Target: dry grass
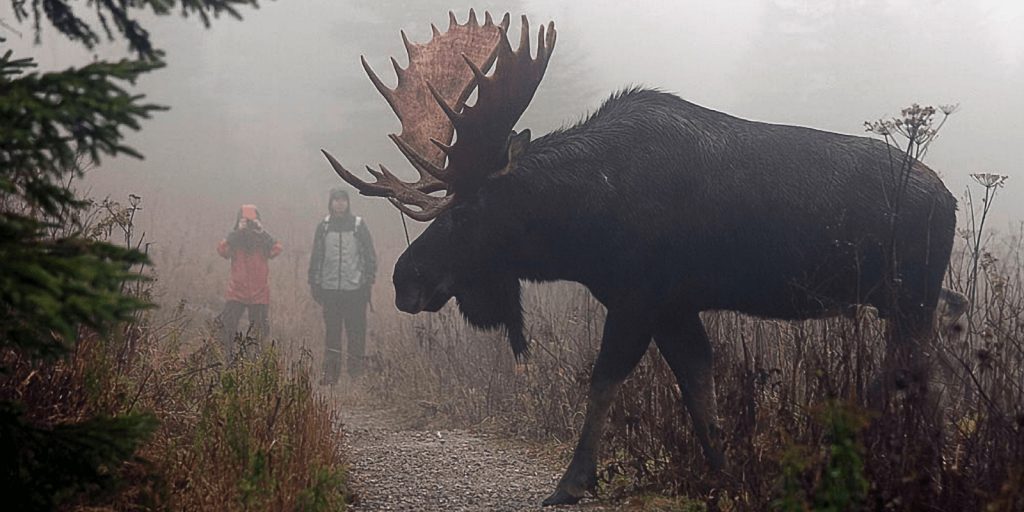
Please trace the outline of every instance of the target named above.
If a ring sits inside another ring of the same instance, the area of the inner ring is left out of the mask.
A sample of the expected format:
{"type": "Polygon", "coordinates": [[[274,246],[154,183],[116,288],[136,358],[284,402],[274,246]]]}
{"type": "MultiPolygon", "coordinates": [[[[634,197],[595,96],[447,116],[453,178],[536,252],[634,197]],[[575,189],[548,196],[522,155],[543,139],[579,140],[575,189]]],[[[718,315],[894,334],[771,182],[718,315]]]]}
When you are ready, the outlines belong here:
{"type": "MultiPolygon", "coordinates": [[[[1024,285],[1020,271],[1021,245],[1018,238],[1001,248],[1001,258],[988,254],[967,332],[937,341],[940,357],[930,389],[942,402],[938,410],[907,397],[898,398],[882,415],[868,414],[864,397],[884,351],[884,325],[872,317],[801,322],[762,321],[727,312],[703,316],[715,345],[717,384],[730,466],[724,475],[711,475],[690,430],[672,374],[653,348],[624,386],[613,407],[604,441],[603,478],[606,496],[615,497],[647,490],[666,491],[732,510],[765,510],[786,496],[783,473],[793,472],[799,504],[821,508],[836,484],[826,479],[837,449],[835,429],[848,423],[856,434],[846,451],[862,459],[853,469],[871,485],[859,499],[860,507],[902,509],[912,506],[943,510],[1013,510],[1021,505],[1021,475],[1024,470],[1024,326],[1024,285]],[[791,453],[802,454],[797,466],[786,460],[791,453]],[[850,414],[840,417],[827,413],[836,407],[850,414]]],[[[590,369],[598,347],[603,311],[582,289],[567,285],[531,287],[526,291],[533,356],[526,368],[518,368],[501,336],[469,330],[450,306],[440,314],[390,325],[379,347],[372,389],[380,396],[399,403],[418,403],[425,413],[464,425],[487,426],[534,440],[572,442],[581,424],[590,369]]],[[[969,264],[969,253],[959,251],[949,285],[962,291],[966,286],[959,269],[969,264]]]]}
{"type": "MultiPolygon", "coordinates": [[[[106,339],[84,332],[71,355],[46,365],[25,360],[12,350],[0,354],[6,373],[0,374],[0,399],[17,401],[25,405],[28,419],[38,425],[73,423],[92,417],[141,413],[153,416],[159,425],[153,435],[122,468],[108,468],[120,476],[121,483],[112,493],[85,495],[65,508],[85,510],[344,510],[353,496],[347,487],[347,470],[342,451],[342,436],[334,404],[314,392],[312,362],[300,349],[289,350],[294,357],[281,357],[281,347],[274,347],[227,366],[209,327],[213,316],[180,300],[157,310],[141,313],[106,339]]],[[[127,245],[142,245],[133,238],[132,215],[123,215],[122,206],[105,202],[86,221],[99,237],[123,236],[127,245]]],[[[160,280],[128,292],[163,300],[169,283],[191,288],[190,282],[160,280]]]]}
{"type": "Polygon", "coordinates": [[[345,466],[340,445],[342,440],[332,404],[313,393],[308,365],[302,362],[285,369],[273,349],[241,361],[226,370],[209,361],[218,359],[202,352],[174,361],[156,373],[163,377],[152,385],[160,393],[149,395],[150,408],[171,413],[163,415],[161,429],[143,455],[160,462],[175,499],[175,508],[194,510],[336,510],[344,508],[347,495],[345,466]]]}
{"type": "MultiPolygon", "coordinates": [[[[884,324],[873,317],[802,322],[765,321],[723,312],[703,316],[716,349],[716,374],[729,468],[723,475],[710,473],[690,430],[673,377],[653,348],[624,386],[612,410],[604,441],[601,491],[606,497],[676,495],[690,508],[695,502],[724,510],[780,510],[829,509],[843,492],[853,492],[851,509],[1020,510],[1024,484],[1024,294],[1024,255],[1020,235],[989,241],[980,252],[961,242],[953,259],[948,286],[966,293],[978,260],[976,301],[965,333],[937,341],[940,355],[931,388],[942,404],[937,410],[906,397],[898,399],[881,415],[866,412],[864,396],[883,354],[884,324]],[[831,477],[832,473],[852,475],[846,482],[831,477]],[[858,477],[867,485],[858,496],[858,477]]],[[[604,311],[584,289],[570,284],[528,285],[524,291],[533,356],[527,366],[518,368],[502,335],[470,330],[451,305],[437,315],[403,316],[393,312],[390,271],[403,246],[380,245],[381,260],[368,341],[371,369],[367,383],[374,397],[416,409],[432,422],[496,429],[517,437],[572,446],[581,423],[590,371],[598,347],[604,311]]],[[[287,356],[318,359],[322,350],[322,320],[304,285],[311,224],[270,226],[273,233],[287,233],[286,252],[271,265],[273,333],[287,356]]],[[[222,234],[213,230],[197,237],[209,241],[209,251],[153,253],[161,275],[160,300],[171,304],[185,297],[194,317],[209,320],[219,312],[227,265],[213,254],[213,245],[222,234]]]]}
{"type": "Polygon", "coordinates": [[[307,366],[297,364],[284,369],[273,350],[222,369],[219,354],[181,352],[173,325],[150,331],[144,324],[107,343],[94,337],[85,338],[66,361],[35,367],[9,353],[4,363],[15,370],[3,376],[0,386],[6,398],[19,397],[37,425],[73,422],[96,415],[110,415],[143,412],[151,414],[160,422],[155,434],[141,448],[136,459],[121,468],[123,482],[114,495],[85,497],[71,508],[123,510],[140,508],[170,510],[341,510],[349,496],[346,486],[346,468],[340,448],[341,438],[332,405],[313,394],[307,366]]]}

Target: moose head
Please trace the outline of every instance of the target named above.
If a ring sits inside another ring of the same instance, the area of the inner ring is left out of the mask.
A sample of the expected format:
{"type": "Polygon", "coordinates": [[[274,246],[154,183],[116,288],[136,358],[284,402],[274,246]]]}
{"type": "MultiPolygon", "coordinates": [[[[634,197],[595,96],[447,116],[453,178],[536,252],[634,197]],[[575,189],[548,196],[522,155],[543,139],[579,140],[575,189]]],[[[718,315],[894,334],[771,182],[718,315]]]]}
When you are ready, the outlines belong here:
{"type": "Polygon", "coordinates": [[[502,270],[502,255],[514,226],[495,218],[503,213],[487,206],[486,188],[511,171],[530,144],[530,131],[514,132],[514,126],[528,106],[544,74],[557,36],[552,22],[538,30],[536,57],[531,52],[531,29],[523,15],[519,46],[513,51],[507,35],[509,14],[496,24],[488,12],[482,25],[473,10],[463,25],[450,12],[450,27],[443,33],[433,26],[433,37],[427,44],[414,44],[402,33],[410,64],[404,69],[392,58],[398,81],[396,87],[388,88],[363,58],[362,63],[369,77],[402,123],[402,133],[389,136],[420,175],[416,183],[403,182],[382,164],[377,170],[367,167],[375,182],[365,182],[349,171],[328,152],[323,152],[338,175],[366,196],[385,197],[413,220],[434,222],[400,257],[394,271],[397,308],[405,312],[437,311],[454,296],[466,320],[478,328],[505,328],[516,356],[526,353],[518,277],[502,270]],[[474,105],[466,104],[474,91],[478,94],[474,105]]]}

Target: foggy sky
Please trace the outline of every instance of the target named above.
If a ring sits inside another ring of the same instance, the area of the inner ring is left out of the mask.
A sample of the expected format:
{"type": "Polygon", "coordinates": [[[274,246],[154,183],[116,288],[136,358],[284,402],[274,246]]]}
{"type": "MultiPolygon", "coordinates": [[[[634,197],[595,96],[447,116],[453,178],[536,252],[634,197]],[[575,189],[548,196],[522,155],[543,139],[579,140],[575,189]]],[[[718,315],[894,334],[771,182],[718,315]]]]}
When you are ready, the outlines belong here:
{"type": "MultiPolygon", "coordinates": [[[[972,172],[995,172],[1012,176],[996,205],[997,229],[1024,217],[1021,145],[1024,141],[1024,5],[1018,1],[719,1],[643,1],[403,2],[280,0],[243,13],[245,20],[220,19],[210,30],[176,17],[147,20],[156,46],[166,50],[168,67],[142,79],[137,90],[172,110],[158,113],[128,139],[147,159],[114,159],[92,172],[88,182],[96,194],[122,197],[130,192],[142,194],[147,208],[143,217],[153,238],[172,236],[169,219],[190,225],[210,223],[228,229],[240,202],[257,202],[269,217],[309,227],[296,241],[310,238],[315,221],[324,214],[327,189],[341,184],[318,151],[326,147],[351,169],[382,162],[394,169],[411,169],[385,136],[399,130],[398,122],[362,72],[358,56],[364,53],[385,80],[394,83],[387,55],[405,62],[399,29],[420,43],[428,38],[430,21],[445,27],[449,8],[463,21],[470,6],[502,6],[529,14],[535,26],[552,18],[559,29],[558,46],[533,105],[518,126],[539,134],[579,119],[615,90],[634,85],[657,87],[704,106],[745,118],[862,135],[862,122],[893,115],[910,103],[961,105],[925,159],[959,198],[972,172]]],[[[45,69],[83,64],[95,53],[105,58],[128,55],[120,43],[91,52],[65,42],[51,30],[44,32],[41,46],[33,46],[30,25],[20,25],[21,37],[2,29],[19,56],[35,56],[45,69]]],[[[379,244],[396,248],[405,244],[398,215],[386,201],[356,197],[354,205],[378,230],[379,244]]],[[[0,20],[13,22],[7,3],[0,5],[0,20]]]]}

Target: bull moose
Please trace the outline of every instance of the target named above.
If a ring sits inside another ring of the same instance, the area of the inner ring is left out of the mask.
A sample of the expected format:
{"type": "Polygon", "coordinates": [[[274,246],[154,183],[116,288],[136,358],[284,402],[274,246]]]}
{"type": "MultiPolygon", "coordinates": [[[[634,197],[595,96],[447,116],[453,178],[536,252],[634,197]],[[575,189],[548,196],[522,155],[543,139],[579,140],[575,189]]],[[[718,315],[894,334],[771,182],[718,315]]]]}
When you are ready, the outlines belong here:
{"type": "Polygon", "coordinates": [[[892,213],[891,147],[880,141],[805,128],[748,121],[696,105],[664,92],[636,87],[613,94],[597,111],[575,125],[532,139],[530,130],[513,131],[543,77],[557,39],[554,24],[539,27],[534,57],[528,20],[523,15],[520,43],[514,52],[507,36],[509,14],[497,23],[488,14],[481,24],[472,10],[464,24],[451,13],[449,27],[421,45],[402,35],[410,61],[405,69],[392,59],[398,79],[394,89],[384,84],[363,58],[366,73],[401,121],[402,134],[389,136],[420,175],[416,183],[403,182],[385,167],[367,169],[376,181],[363,181],[324,151],[335,172],[366,196],[386,197],[411,219],[434,222],[400,256],[393,273],[397,308],[407,313],[436,312],[454,297],[464,318],[476,328],[505,330],[517,358],[526,354],[520,281],[574,281],[584,285],[608,309],[600,349],[592,374],[586,416],[571,463],[545,505],[574,503],[596,483],[596,455],[605,417],[616,390],[642,358],[652,339],[676,376],[699,443],[713,469],[725,463],[718,428],[711,345],[698,313],[723,309],[774,319],[823,319],[866,304],[903,326],[893,339],[915,341],[930,332],[954,238],[956,201],[933,170],[913,161],[901,202],[897,294],[885,292],[892,213]]]}

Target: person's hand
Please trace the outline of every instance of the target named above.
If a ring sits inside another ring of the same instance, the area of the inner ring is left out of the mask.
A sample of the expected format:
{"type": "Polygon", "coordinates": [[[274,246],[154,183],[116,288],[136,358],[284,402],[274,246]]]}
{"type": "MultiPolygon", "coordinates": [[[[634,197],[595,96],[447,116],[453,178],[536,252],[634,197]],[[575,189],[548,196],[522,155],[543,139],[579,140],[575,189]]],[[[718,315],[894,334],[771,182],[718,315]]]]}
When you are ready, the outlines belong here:
{"type": "Polygon", "coordinates": [[[263,227],[259,219],[253,219],[249,222],[251,222],[252,226],[253,229],[258,232],[263,230],[263,227]]]}
{"type": "Polygon", "coordinates": [[[243,217],[241,219],[240,217],[237,227],[237,229],[242,230],[246,228],[247,226],[247,219],[243,217]]]}

